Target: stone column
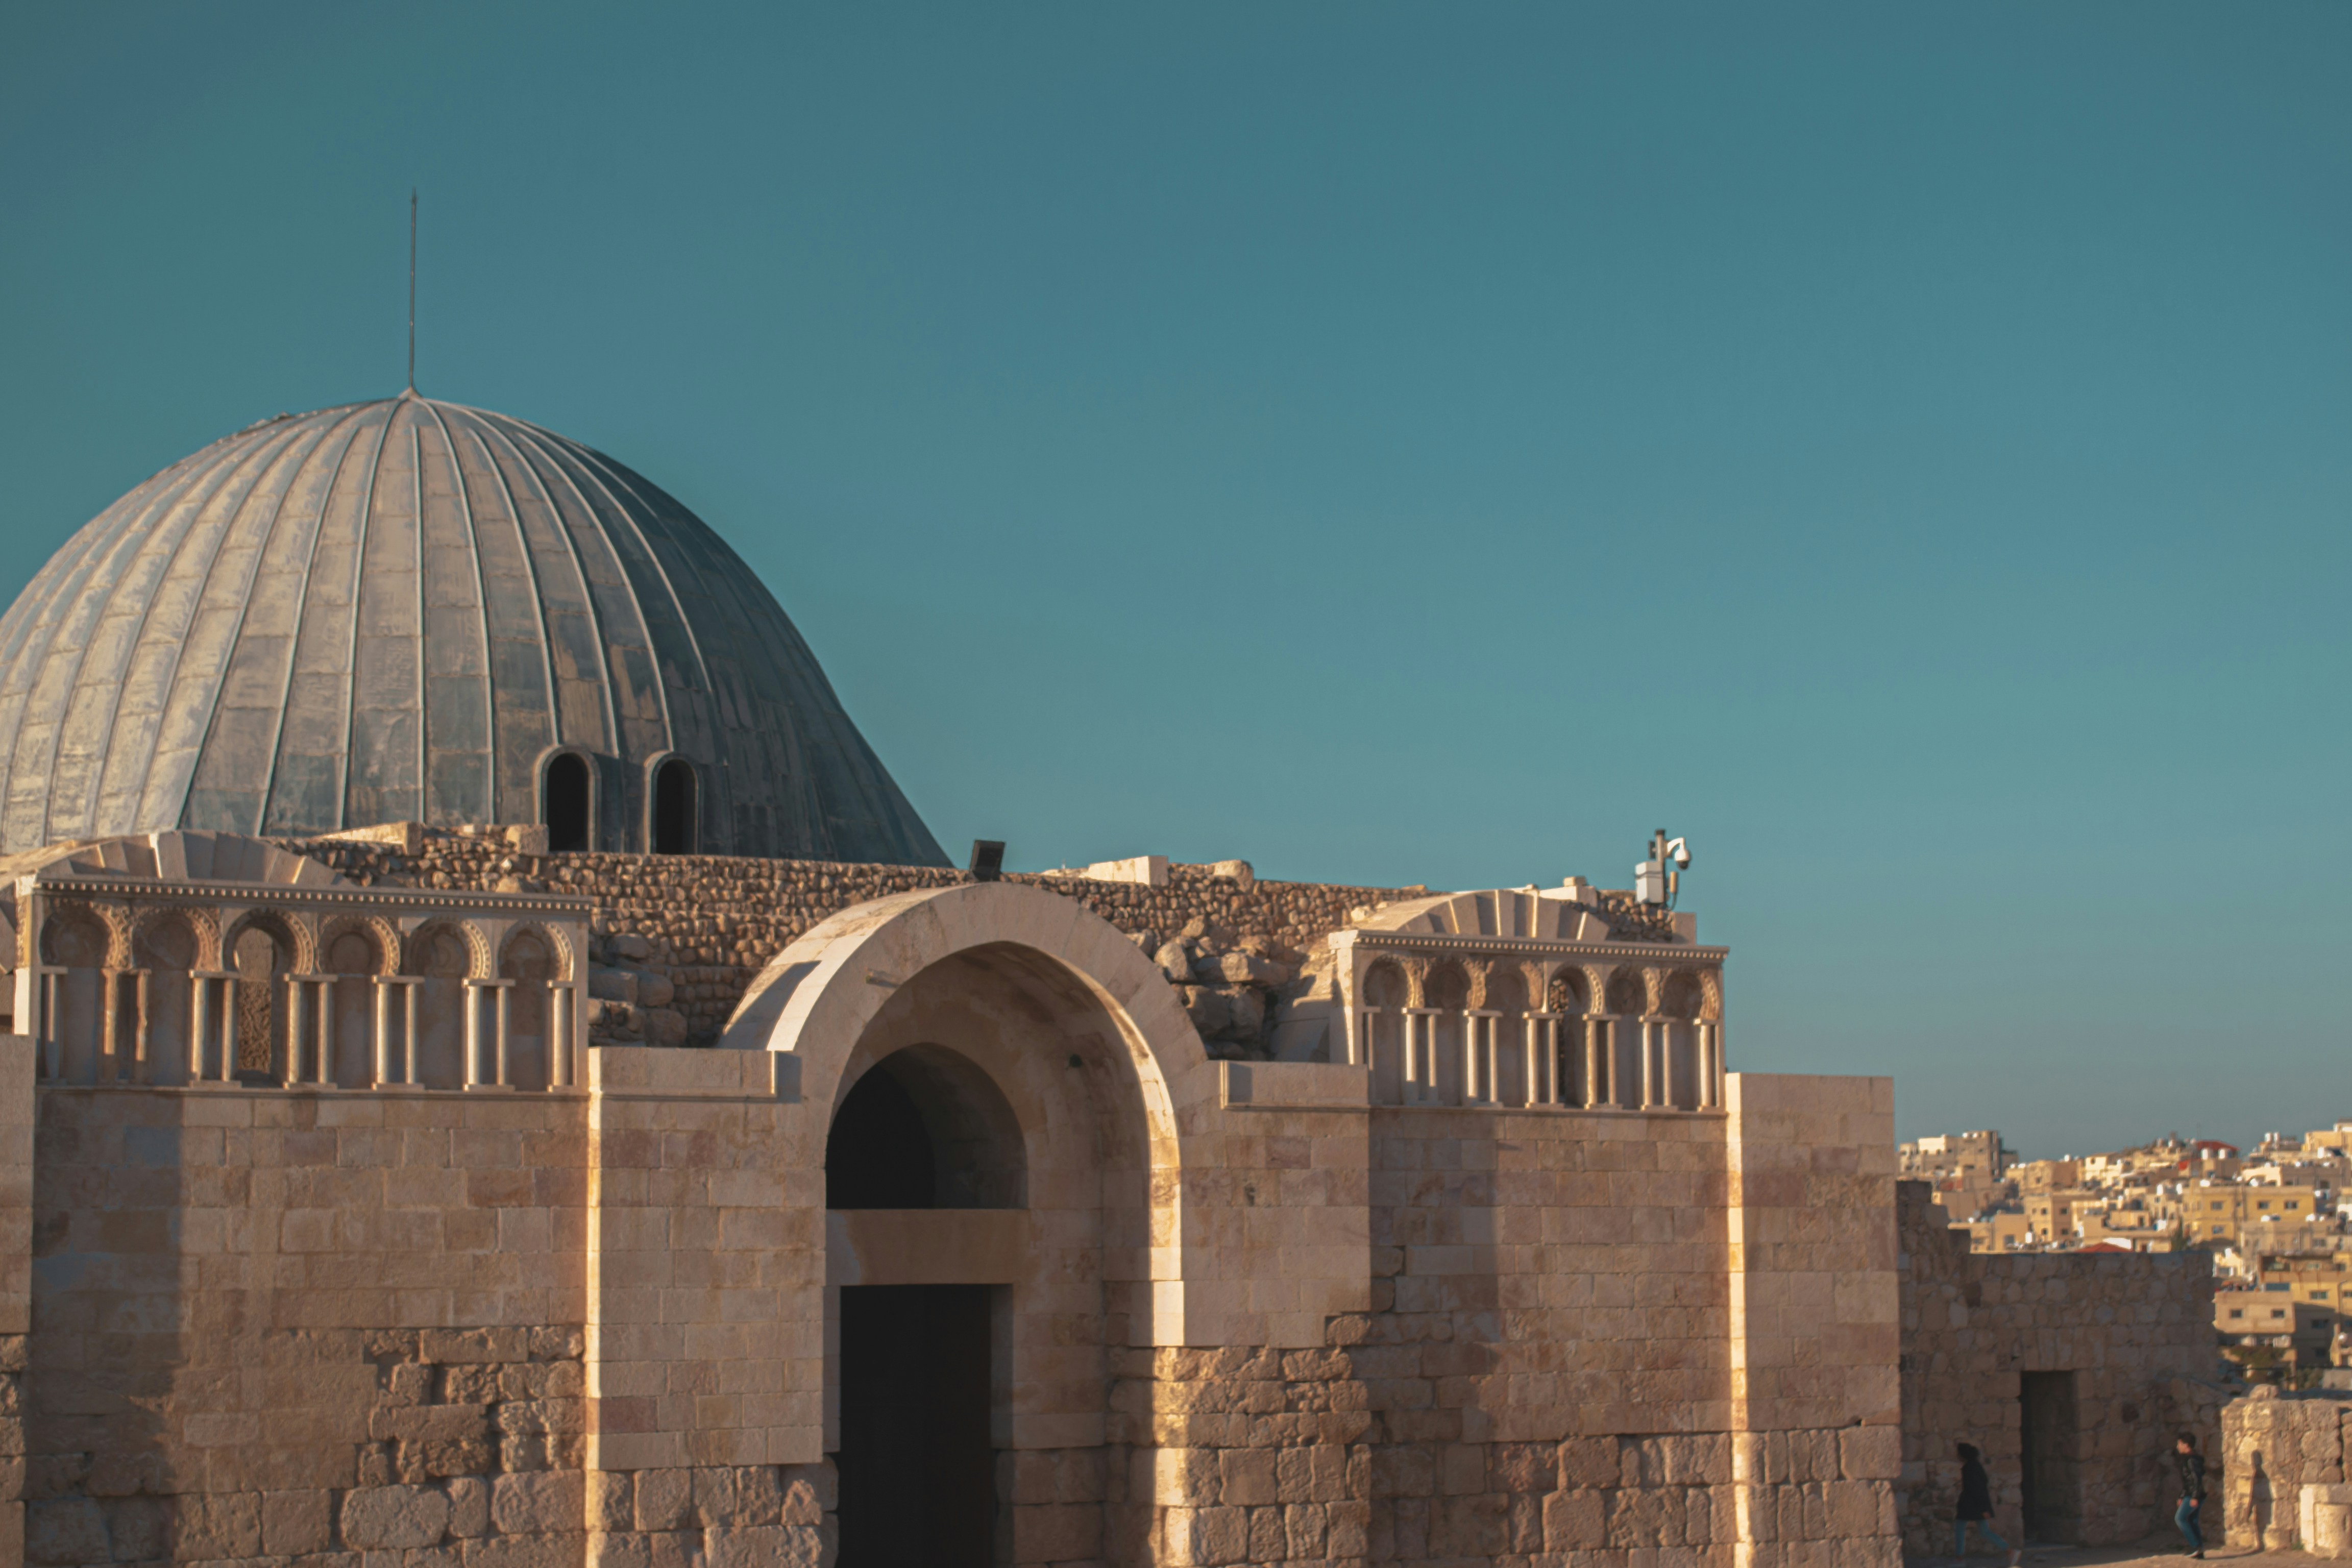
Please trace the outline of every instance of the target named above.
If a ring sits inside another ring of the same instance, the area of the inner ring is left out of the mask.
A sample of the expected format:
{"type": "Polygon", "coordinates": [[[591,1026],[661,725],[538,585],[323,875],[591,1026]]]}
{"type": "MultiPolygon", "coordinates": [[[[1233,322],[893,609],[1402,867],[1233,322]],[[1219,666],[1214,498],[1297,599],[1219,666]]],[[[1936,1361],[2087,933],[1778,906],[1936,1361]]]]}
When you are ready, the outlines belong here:
{"type": "Polygon", "coordinates": [[[380,974],[373,979],[373,1019],[371,1047],[372,1087],[381,1088],[390,1079],[389,1037],[391,984],[380,974]]]}
{"type": "Polygon", "coordinates": [[[1544,1011],[1530,1011],[1526,1016],[1523,1086],[1526,1102],[1528,1106],[1559,1104],[1562,1099],[1558,1071],[1561,1022],[1559,1015],[1544,1011]]]}
{"type": "Polygon", "coordinates": [[[135,1042],[134,1080],[142,1084],[152,1080],[152,1040],[150,970],[142,968],[132,971],[135,977],[135,994],[138,1016],[135,1042]]]}
{"type": "Polygon", "coordinates": [[[572,1070],[572,987],[569,982],[557,982],[550,985],[546,1036],[548,1084],[550,1088],[570,1087],[574,1080],[572,1070]]]}
{"type": "Polygon", "coordinates": [[[240,979],[233,971],[222,974],[221,1052],[221,1082],[235,1082],[238,1052],[237,986],[240,979]]]}
{"type": "Polygon", "coordinates": [[[463,1087],[469,1090],[511,1088],[509,1054],[509,994],[514,983],[507,979],[468,979],[464,982],[466,1056],[463,1087]],[[481,1009],[486,991],[496,997],[491,1047],[492,1052],[491,1075],[488,1079],[483,1077],[481,1009]]]}
{"type": "Polygon", "coordinates": [[[1499,1101],[1498,1068],[1500,1013],[1489,1010],[1465,1008],[1461,1013],[1464,1047],[1464,1098],[1465,1102],[1496,1103],[1499,1101]]]}
{"type": "Polygon", "coordinates": [[[312,976],[314,1008],[315,1082],[321,1087],[335,1086],[334,1058],[336,1042],[334,1013],[336,976],[331,975],[312,976]]]}
{"type": "Polygon", "coordinates": [[[100,1058],[93,1075],[94,1080],[102,1083],[116,1081],[122,1078],[119,1060],[121,983],[124,971],[104,967],[100,972],[102,987],[100,1058]]]}
{"type": "Polygon", "coordinates": [[[1613,1048],[1612,1020],[1604,1015],[1586,1018],[1586,1072],[1583,1104],[1588,1109],[1600,1108],[1613,1100],[1613,1048]]]}
{"type": "Polygon", "coordinates": [[[1437,1047],[1434,1025],[1440,1014],[1438,1009],[1408,1007],[1402,1010],[1403,1028],[1403,1096],[1405,1103],[1430,1103],[1437,1099],[1435,1082],[1437,1047]]]}
{"type": "Polygon", "coordinates": [[[285,978],[286,984],[285,1058],[280,1079],[289,1088],[305,1082],[302,1068],[302,1025],[304,989],[302,976],[289,973],[285,978]]]}
{"type": "Polygon", "coordinates": [[[209,1032],[209,978],[204,972],[193,972],[190,976],[191,993],[187,1047],[186,1081],[193,1086],[204,1080],[204,1058],[209,1032]]]}

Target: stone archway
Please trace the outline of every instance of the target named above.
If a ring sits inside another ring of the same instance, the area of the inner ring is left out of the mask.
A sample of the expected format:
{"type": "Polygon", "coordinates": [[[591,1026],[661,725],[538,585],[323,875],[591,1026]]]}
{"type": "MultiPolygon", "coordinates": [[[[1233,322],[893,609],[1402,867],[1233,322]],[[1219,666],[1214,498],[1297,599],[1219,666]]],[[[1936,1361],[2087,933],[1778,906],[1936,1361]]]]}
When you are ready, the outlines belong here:
{"type": "MultiPolygon", "coordinates": [[[[948,1206],[827,1213],[825,1451],[841,1468],[845,1559],[885,1543],[856,1542],[857,1416],[844,1420],[845,1384],[859,1374],[860,1291],[933,1290],[937,1299],[873,1303],[910,1321],[942,1310],[942,1332],[981,1312],[990,1343],[988,1440],[995,1457],[994,1562],[1121,1560],[1150,1524],[1150,1498],[1114,1501],[1111,1478],[1128,1468],[1109,1404],[1124,1347],[1183,1342],[1179,1101],[1199,1094],[1215,1072],[1160,973],[1114,928],[1052,892],[998,883],[882,900],[840,915],[788,949],[761,978],[720,1043],[793,1054],[813,1127],[855,1126],[925,1147],[940,1166],[931,1188],[948,1206]]],[[[870,1189],[908,1202],[921,1184],[870,1189]]]]}

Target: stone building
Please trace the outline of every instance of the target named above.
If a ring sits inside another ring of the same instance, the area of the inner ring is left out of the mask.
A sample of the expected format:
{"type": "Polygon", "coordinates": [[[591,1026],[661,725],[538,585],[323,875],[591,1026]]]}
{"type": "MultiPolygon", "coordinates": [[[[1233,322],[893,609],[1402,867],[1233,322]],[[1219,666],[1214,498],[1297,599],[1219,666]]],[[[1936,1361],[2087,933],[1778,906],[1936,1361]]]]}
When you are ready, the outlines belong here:
{"type": "Polygon", "coordinates": [[[2125,1544],[2168,1527],[2175,1484],[2166,1459],[2179,1431],[2198,1433],[2200,1449],[2220,1464],[2220,1414],[2231,1391],[2219,1381],[2210,1263],[2203,1252],[2032,1252],[2006,1255],[1970,1251],[1967,1230],[1948,1226],[1926,1182],[1900,1182],[1903,1466],[1896,1493],[1905,1546],[1916,1554],[1948,1554],[1959,1468],[1955,1445],[1970,1441],[1981,1450],[1993,1488],[1996,1530],[2011,1542],[2125,1544]]]}
{"type": "Polygon", "coordinates": [[[1700,944],[1694,921],[1582,883],[1449,893],[1257,880],[1240,862],[982,879],[949,869],[774,605],[707,527],[622,466],[527,425],[411,396],[258,426],[165,472],[78,534],[0,625],[14,1026],[0,1057],[0,1542],[37,1563],[609,1564],[1586,1563],[1891,1564],[1899,1557],[1898,1282],[1890,1083],[1730,1071],[1723,948],[1700,944]]]}

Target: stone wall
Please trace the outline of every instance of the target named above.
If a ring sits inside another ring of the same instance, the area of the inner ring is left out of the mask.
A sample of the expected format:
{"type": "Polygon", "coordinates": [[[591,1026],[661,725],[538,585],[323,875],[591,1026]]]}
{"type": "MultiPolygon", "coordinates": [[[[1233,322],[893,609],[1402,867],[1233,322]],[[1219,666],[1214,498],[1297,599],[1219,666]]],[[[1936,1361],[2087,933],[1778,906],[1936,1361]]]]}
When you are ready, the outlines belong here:
{"type": "Polygon", "coordinates": [[[1366,1563],[1530,1567],[1570,1559],[1620,1566],[1662,1552],[1693,1563],[1885,1564],[1895,1562],[1891,1089],[1884,1080],[1746,1079],[1733,1118],[1374,1110],[1371,1119],[1371,1310],[1330,1319],[1323,1349],[1118,1352],[1111,1474],[1126,1498],[1158,1497],[1159,1509],[1113,1508],[1119,1560],[1195,1563],[1366,1563]],[[1749,1280],[1735,1288],[1730,1251],[1731,1164],[1745,1169],[1749,1280]],[[1782,1295],[1801,1323],[1753,1299],[1735,1324],[1734,1289],[1782,1295]],[[1754,1398],[1738,1397],[1731,1369],[1742,1357],[1759,1371],[1754,1398]],[[1741,1345],[1742,1323],[1771,1342],[1741,1345]]]}
{"type": "MultiPolygon", "coordinates": [[[[707,1044],[716,1037],[760,968],[796,937],[842,908],[899,892],[961,884],[967,874],[944,868],[722,857],[533,853],[545,833],[527,826],[452,830],[399,824],[374,836],[280,841],[283,847],[321,861],[359,883],[587,894],[598,902],[591,959],[610,975],[599,976],[590,1035],[597,1043],[707,1044]]],[[[1005,881],[1044,887],[1076,900],[1129,935],[1149,954],[1181,942],[1189,974],[1170,970],[1200,1033],[1216,1056],[1265,1058],[1282,990],[1327,933],[1348,925],[1351,911],[1426,895],[1425,887],[1394,889],[1265,880],[1205,865],[1172,865],[1164,886],[1094,880],[1073,875],[1007,875],[1005,881]]],[[[1672,940],[1671,922],[1620,891],[1596,895],[1613,927],[1631,940],[1672,940]]]]}
{"type": "Polygon", "coordinates": [[[472,1098],[404,1090],[344,1097],[224,1089],[212,1091],[43,1089],[33,1184],[35,1295],[27,1390],[27,1559],[40,1564],[153,1559],[195,1562],[499,1540],[519,1563],[550,1533],[579,1536],[583,1161],[580,1099],[551,1096],[472,1098]],[[418,1321],[465,1326],[443,1332],[387,1328],[418,1321]]]}
{"type": "Polygon", "coordinates": [[[2072,1452],[2063,1456],[2077,1479],[2068,1506],[2078,1544],[2129,1543],[2169,1526],[2173,1480],[2168,1458],[2177,1431],[2198,1430],[2202,1451],[2220,1455],[2218,1412],[2224,1397],[2211,1328],[2211,1276],[2205,1253],[1972,1255],[1965,1231],[1949,1228],[1926,1182],[1903,1182],[1897,1191],[1901,1238],[1903,1465],[1897,1493],[1906,1546],[1914,1552],[1948,1552],[1959,1468],[1955,1445],[1970,1441],[1981,1450],[1992,1482],[1996,1530],[2014,1543],[2026,1539],[2021,1510],[2021,1373],[2072,1372],[2078,1416],[2072,1452]]]}
{"type": "Polygon", "coordinates": [[[2331,1489],[2320,1494],[2332,1510],[2352,1506],[2352,1500],[2339,1491],[2347,1477],[2347,1444],[2352,1444],[2352,1402],[2335,1393],[2284,1394],[2274,1385],[2260,1385],[2231,1403],[2222,1413],[2222,1447],[2226,1472],[2208,1495],[2221,1498],[2228,1542],[2231,1546],[2271,1551],[2302,1550],[2329,1556],[2345,1555],[2342,1520],[2332,1518],[2328,1540],[2305,1540],[2303,1500],[2305,1486],[2331,1489]]]}

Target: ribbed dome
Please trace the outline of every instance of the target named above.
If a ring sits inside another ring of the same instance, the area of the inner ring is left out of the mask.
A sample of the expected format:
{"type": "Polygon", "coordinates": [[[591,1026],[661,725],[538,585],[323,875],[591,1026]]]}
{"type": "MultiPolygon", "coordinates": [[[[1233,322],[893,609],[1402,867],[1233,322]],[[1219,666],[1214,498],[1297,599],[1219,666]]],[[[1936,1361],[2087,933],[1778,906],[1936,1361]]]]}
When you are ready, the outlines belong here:
{"type": "Polygon", "coordinates": [[[78,531],[0,618],[0,851],[172,826],[290,836],[405,819],[439,824],[541,821],[543,771],[562,748],[581,753],[561,788],[591,780],[595,847],[651,848],[652,769],[673,754],[692,763],[693,845],[706,852],[943,865],[938,845],[850,721],[803,639],[747,564],[682,504],[614,460],[525,422],[411,395],[265,422],[218,442],[148,480],[78,531]]]}

